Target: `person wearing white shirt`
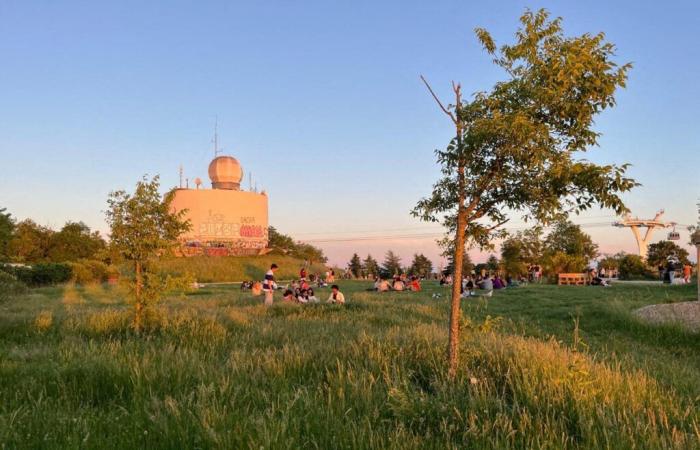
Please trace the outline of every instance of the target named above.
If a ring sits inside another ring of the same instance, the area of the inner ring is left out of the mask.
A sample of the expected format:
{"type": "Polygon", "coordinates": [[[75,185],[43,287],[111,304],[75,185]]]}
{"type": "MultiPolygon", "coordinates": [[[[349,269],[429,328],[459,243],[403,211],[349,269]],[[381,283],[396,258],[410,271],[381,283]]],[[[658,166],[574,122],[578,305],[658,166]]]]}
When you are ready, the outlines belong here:
{"type": "Polygon", "coordinates": [[[342,292],[340,292],[339,287],[338,285],[332,285],[331,289],[332,291],[327,301],[328,303],[332,303],[345,304],[345,298],[342,292]]]}

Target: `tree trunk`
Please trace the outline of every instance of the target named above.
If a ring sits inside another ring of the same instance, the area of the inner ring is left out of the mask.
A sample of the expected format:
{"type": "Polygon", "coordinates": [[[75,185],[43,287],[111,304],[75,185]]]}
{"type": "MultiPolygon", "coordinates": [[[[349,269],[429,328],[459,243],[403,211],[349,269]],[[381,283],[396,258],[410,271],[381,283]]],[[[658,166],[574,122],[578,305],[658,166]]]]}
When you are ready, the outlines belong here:
{"type": "MultiPolygon", "coordinates": [[[[459,359],[459,335],[461,304],[461,294],[465,245],[464,231],[466,227],[466,217],[464,187],[464,166],[461,162],[458,168],[458,176],[459,192],[457,218],[457,228],[456,232],[453,262],[453,279],[449,331],[448,356],[449,365],[448,376],[451,380],[455,378],[457,371],[459,359]]],[[[461,149],[461,129],[458,133],[458,143],[461,149]]]]}
{"type": "Polygon", "coordinates": [[[134,328],[137,333],[141,332],[142,322],[143,305],[142,296],[142,266],[140,261],[135,261],[135,305],[134,328]]]}

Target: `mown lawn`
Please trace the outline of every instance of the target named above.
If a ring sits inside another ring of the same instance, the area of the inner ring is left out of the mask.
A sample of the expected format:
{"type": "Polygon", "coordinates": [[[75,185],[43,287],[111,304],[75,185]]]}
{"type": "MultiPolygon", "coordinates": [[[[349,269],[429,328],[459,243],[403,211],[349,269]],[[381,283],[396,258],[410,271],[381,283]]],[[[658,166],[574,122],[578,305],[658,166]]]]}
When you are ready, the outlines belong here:
{"type": "Polygon", "coordinates": [[[533,286],[498,292],[490,299],[466,300],[460,374],[454,382],[445,379],[444,349],[446,344],[447,290],[430,283],[423,293],[378,294],[365,291],[367,282],[340,282],[350,302],[346,305],[276,305],[270,309],[232,287],[206,288],[190,295],[168,297],[150,312],[147,332],[138,337],[130,330],[130,310],[122,290],[98,286],[44,288],[0,303],[0,441],[5,448],[337,448],[700,448],[700,337],[671,327],[653,328],[632,319],[630,311],[646,304],[693,299],[693,287],[623,286],[609,288],[533,286]]]}

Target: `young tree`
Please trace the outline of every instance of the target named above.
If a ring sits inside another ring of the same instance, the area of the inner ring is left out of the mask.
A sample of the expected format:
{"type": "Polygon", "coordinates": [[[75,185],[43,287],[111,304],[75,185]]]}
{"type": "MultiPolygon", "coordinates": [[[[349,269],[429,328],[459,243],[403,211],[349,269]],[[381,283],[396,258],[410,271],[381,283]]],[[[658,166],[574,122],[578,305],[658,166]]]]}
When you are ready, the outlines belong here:
{"type": "Polygon", "coordinates": [[[527,273],[527,262],[525,256],[525,246],[522,239],[517,235],[515,236],[511,236],[501,243],[501,262],[506,273],[516,277],[527,273]]]}
{"type": "Polygon", "coordinates": [[[420,277],[429,277],[432,272],[433,266],[431,261],[425,255],[421,254],[414,254],[413,260],[411,265],[408,270],[409,274],[420,277]]]}
{"type": "Polygon", "coordinates": [[[369,253],[363,261],[363,265],[362,267],[364,275],[370,277],[375,277],[380,275],[380,268],[378,263],[369,253]]]}
{"type": "Polygon", "coordinates": [[[395,254],[391,249],[386,254],[381,270],[384,277],[391,277],[400,274],[402,271],[401,261],[400,257],[395,254]]]}
{"type": "Polygon", "coordinates": [[[186,210],[174,214],[171,208],[173,196],[172,191],[163,196],[159,193],[159,177],[155,176],[150,181],[145,175],[136,185],[134,193],[130,194],[122,190],[111,192],[108,198],[108,209],[106,213],[106,219],[111,229],[110,244],[125,260],[133,263],[134,276],[133,291],[135,305],[134,328],[138,333],[142,329],[144,308],[151,302],[157,300],[162,292],[162,283],[156,274],[150,273],[148,263],[175,245],[179,236],[190,228],[190,222],[183,219],[186,210]]]}
{"type": "Polygon", "coordinates": [[[497,271],[499,268],[499,261],[497,257],[495,255],[491,254],[487,260],[486,265],[489,271],[497,271]]]}
{"type": "Polygon", "coordinates": [[[666,265],[668,257],[674,254],[677,256],[681,264],[685,265],[690,263],[688,258],[689,252],[671,241],[660,241],[656,243],[650,244],[648,248],[647,259],[647,264],[652,267],[657,267],[660,265],[666,265]]]}
{"type": "MultiPolygon", "coordinates": [[[[431,195],[419,201],[413,213],[425,221],[442,221],[453,237],[455,248],[455,278],[459,280],[465,246],[489,247],[492,239],[506,234],[500,227],[508,221],[507,211],[545,223],[563,214],[588,208],[596,204],[622,214],[626,209],[619,194],[636,186],[634,180],[625,177],[626,165],[597,165],[578,156],[597,144],[599,135],[593,128],[593,120],[600,111],[615,104],[615,90],[625,85],[629,64],[618,67],[613,60],[614,46],[605,41],[603,33],[568,37],[564,35],[559,18],[551,20],[545,10],[535,12],[527,11],[521,18],[521,28],[516,32],[516,43],[497,48],[491,35],[485,29],[477,29],[476,34],[486,51],[494,57],[494,61],[508,76],[487,92],[478,92],[471,101],[463,101],[460,83],[453,83],[454,105],[444,106],[427,82],[423,80],[440,107],[454,125],[456,134],[445,150],[435,151],[444,176],[435,184],[431,195]]],[[[460,304],[460,289],[457,282],[453,287],[448,346],[449,376],[454,377],[457,371],[460,304]]]]}
{"type": "Polygon", "coordinates": [[[362,275],[362,263],[358,254],[354,253],[351,259],[348,264],[348,270],[352,273],[353,277],[358,278],[362,275]]]}
{"type": "Polygon", "coordinates": [[[0,208],[0,262],[9,258],[9,244],[13,236],[15,226],[15,222],[10,213],[6,213],[6,208],[0,208]]]}

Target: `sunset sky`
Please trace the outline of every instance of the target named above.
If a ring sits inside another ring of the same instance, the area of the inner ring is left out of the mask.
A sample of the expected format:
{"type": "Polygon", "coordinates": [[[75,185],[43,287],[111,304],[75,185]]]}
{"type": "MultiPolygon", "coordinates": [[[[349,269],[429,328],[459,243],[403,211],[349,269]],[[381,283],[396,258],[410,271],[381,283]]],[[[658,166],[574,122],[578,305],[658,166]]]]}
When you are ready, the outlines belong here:
{"type": "MultiPolygon", "coordinates": [[[[634,216],[653,216],[658,209],[666,209],[665,219],[694,225],[700,188],[700,128],[697,123],[700,100],[700,2],[689,2],[624,1],[495,1],[201,2],[78,2],[0,1],[0,204],[19,219],[29,218],[58,229],[66,220],[81,220],[106,234],[104,212],[108,191],[130,187],[144,174],[160,174],[164,188],[176,186],[181,163],[188,178],[205,177],[208,163],[213,156],[211,141],[216,116],[219,124],[219,139],[225,153],[236,157],[253,180],[270,195],[270,222],[281,231],[323,247],[333,263],[344,265],[354,251],[380,259],[391,248],[409,262],[412,253],[422,252],[440,264],[435,240],[440,227],[417,221],[408,213],[439,176],[433,151],[449,142],[451,127],[420,82],[419,75],[426,75],[441,96],[448,97],[450,80],[461,81],[466,92],[486,90],[504,76],[481,50],[472,32],[476,26],[488,28],[500,44],[511,41],[523,9],[546,7],[554,16],[562,16],[567,34],[604,31],[617,48],[618,63],[633,62],[627,89],[618,93],[618,106],[598,117],[597,128],[604,136],[586,157],[600,163],[633,163],[630,174],[644,185],[624,196],[634,216]]],[[[597,209],[575,219],[594,237],[602,252],[637,251],[631,232],[606,225],[616,220],[612,212],[597,209]]],[[[516,216],[510,226],[514,230],[524,225],[516,216]]],[[[681,228],[683,246],[689,239],[681,228]]]]}

